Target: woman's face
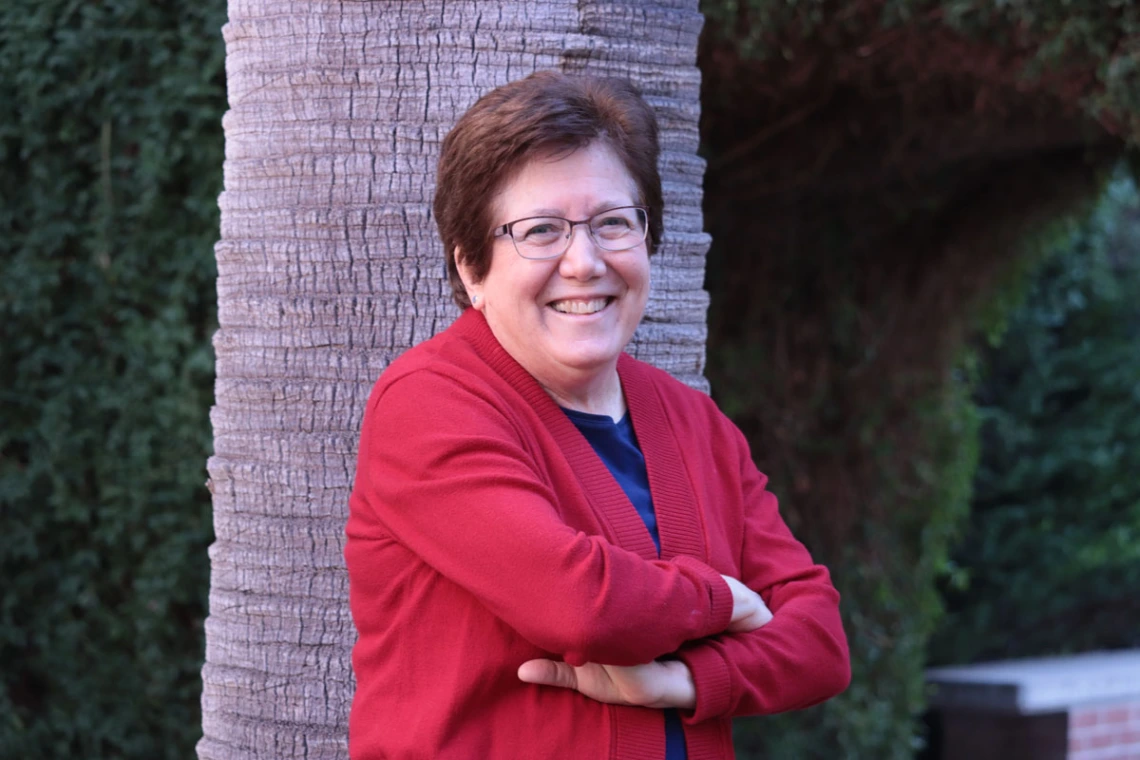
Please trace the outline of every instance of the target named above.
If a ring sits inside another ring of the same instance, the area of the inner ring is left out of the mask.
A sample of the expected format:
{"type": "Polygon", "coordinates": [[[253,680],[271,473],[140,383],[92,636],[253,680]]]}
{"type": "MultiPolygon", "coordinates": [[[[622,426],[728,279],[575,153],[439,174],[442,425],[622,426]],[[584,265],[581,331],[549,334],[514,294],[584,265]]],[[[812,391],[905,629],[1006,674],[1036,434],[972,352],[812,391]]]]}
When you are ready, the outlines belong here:
{"type": "MultiPolygon", "coordinates": [[[[490,269],[482,282],[471,281],[469,270],[459,266],[470,297],[476,296],[474,307],[483,313],[493,333],[505,350],[548,389],[573,388],[614,370],[618,356],[630,340],[645,310],[649,287],[649,262],[646,242],[624,251],[610,252],[597,248],[584,225],[577,225],[567,252],[554,260],[527,260],[518,255],[509,235],[494,239],[490,269]]],[[[531,159],[497,196],[491,207],[495,227],[521,218],[547,215],[582,221],[605,209],[638,204],[636,184],[611,149],[604,143],[598,142],[569,154],[531,159]]]]}

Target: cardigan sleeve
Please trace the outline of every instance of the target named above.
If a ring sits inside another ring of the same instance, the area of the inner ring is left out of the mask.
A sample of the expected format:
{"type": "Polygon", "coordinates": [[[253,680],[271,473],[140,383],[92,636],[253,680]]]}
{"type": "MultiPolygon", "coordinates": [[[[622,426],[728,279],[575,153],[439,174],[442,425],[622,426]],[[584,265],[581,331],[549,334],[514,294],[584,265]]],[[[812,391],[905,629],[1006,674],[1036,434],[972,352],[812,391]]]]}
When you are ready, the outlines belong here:
{"type": "Polygon", "coordinates": [[[362,539],[391,537],[442,575],[477,597],[489,610],[533,644],[575,665],[592,662],[626,665],[641,664],[675,650],[685,642],[725,630],[732,612],[732,592],[716,570],[691,558],[655,562],[565,525],[555,507],[557,495],[545,484],[511,420],[490,401],[457,381],[430,370],[418,370],[376,389],[366,411],[359,454],[357,477],[350,503],[349,537],[362,539]]]}
{"type": "Polygon", "coordinates": [[[748,633],[725,633],[684,645],[676,655],[689,667],[696,689],[696,707],[684,720],[697,722],[713,718],[775,713],[808,707],[835,696],[846,688],[850,680],[849,651],[838,608],[839,597],[824,566],[814,563],[805,547],[795,539],[779,514],[776,497],[766,489],[767,478],[756,469],[742,434],[729,422],[739,451],[745,515],[740,580],[761,595],[774,615],[768,625],[748,633]]]}

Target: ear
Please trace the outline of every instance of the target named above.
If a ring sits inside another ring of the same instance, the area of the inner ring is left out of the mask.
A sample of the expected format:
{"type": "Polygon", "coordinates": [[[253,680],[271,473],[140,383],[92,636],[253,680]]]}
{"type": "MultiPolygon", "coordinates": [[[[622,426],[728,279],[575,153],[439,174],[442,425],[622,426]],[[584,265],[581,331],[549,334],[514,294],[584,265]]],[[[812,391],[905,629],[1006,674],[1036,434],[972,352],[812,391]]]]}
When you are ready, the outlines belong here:
{"type": "Polygon", "coordinates": [[[463,258],[460,250],[457,246],[453,252],[457,270],[461,279],[464,284],[468,297],[472,304],[472,307],[480,311],[485,307],[485,301],[483,297],[483,291],[481,282],[476,281],[470,266],[463,258]]]}

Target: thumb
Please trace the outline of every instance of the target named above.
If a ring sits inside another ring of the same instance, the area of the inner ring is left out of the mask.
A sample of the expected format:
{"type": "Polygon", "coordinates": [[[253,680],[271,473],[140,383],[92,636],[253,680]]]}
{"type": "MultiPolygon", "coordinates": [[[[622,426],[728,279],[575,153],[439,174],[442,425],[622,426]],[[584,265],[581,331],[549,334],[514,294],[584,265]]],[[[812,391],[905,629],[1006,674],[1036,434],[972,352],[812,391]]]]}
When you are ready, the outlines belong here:
{"type": "Polygon", "coordinates": [[[518,676],[520,680],[529,683],[554,686],[571,689],[576,689],[577,679],[573,668],[564,662],[559,662],[547,659],[535,659],[523,663],[518,669],[518,676]]]}

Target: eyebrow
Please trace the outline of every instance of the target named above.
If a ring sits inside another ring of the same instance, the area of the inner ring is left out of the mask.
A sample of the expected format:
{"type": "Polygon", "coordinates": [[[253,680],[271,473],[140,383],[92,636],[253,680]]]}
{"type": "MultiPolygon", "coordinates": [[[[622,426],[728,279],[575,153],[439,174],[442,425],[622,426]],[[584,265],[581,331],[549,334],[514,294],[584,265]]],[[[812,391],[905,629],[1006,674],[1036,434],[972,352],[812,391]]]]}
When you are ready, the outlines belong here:
{"type": "MultiPolygon", "coordinates": [[[[634,201],[627,201],[623,202],[610,200],[607,200],[594,205],[589,213],[591,217],[602,211],[609,210],[609,209],[637,205],[634,201]]],[[[555,217],[564,218],[561,210],[552,208],[540,208],[538,209],[533,209],[525,216],[518,218],[543,217],[555,217]]]]}

